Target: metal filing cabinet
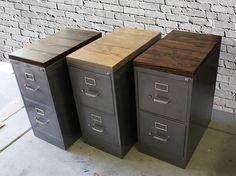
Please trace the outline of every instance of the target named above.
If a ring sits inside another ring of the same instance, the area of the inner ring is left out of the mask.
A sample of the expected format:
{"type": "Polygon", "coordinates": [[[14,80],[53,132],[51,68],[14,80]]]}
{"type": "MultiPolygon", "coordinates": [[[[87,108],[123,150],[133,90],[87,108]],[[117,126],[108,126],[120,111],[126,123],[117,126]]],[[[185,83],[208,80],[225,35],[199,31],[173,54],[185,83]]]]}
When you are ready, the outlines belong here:
{"type": "Polygon", "coordinates": [[[13,52],[10,56],[11,61],[25,106],[34,134],[38,137],[65,150],[81,136],[75,103],[74,100],[67,66],[65,58],[66,55],[74,51],[95,40],[101,36],[101,33],[68,28],[17,51],[13,52]]]}
{"type": "Polygon", "coordinates": [[[189,160],[204,132],[207,127],[211,117],[215,86],[218,62],[220,49],[221,37],[212,35],[200,34],[178,31],[172,31],[171,33],[151,47],[145,52],[139,56],[133,61],[135,66],[136,101],[137,111],[138,139],[138,149],[143,152],[169,162],[181,167],[186,167],[189,160]]]}
{"type": "Polygon", "coordinates": [[[119,157],[123,157],[127,153],[130,148],[136,141],[136,127],[134,81],[132,59],[134,58],[160,39],[160,33],[156,32],[132,29],[124,28],[120,28],[111,34],[104,37],[69,55],[68,54],[67,60],[70,75],[80,121],[82,132],[82,136],[85,142],[89,144],[119,157]]]}

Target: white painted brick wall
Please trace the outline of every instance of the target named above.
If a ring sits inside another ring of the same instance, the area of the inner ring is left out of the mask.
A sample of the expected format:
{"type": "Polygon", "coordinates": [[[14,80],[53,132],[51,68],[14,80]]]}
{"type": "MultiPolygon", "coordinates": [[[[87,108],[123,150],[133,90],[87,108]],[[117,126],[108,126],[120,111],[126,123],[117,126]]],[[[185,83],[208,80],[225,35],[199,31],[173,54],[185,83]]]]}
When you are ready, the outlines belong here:
{"type": "Polygon", "coordinates": [[[9,53],[24,46],[38,39],[43,38],[67,26],[79,27],[81,28],[101,31],[105,34],[111,32],[117,27],[122,26],[139,28],[144,29],[157,30],[161,32],[165,35],[174,29],[178,29],[202,33],[209,33],[223,36],[218,72],[216,90],[214,104],[214,108],[220,110],[236,114],[236,100],[235,102],[236,85],[236,0],[0,0],[0,60],[7,60],[9,53]]]}

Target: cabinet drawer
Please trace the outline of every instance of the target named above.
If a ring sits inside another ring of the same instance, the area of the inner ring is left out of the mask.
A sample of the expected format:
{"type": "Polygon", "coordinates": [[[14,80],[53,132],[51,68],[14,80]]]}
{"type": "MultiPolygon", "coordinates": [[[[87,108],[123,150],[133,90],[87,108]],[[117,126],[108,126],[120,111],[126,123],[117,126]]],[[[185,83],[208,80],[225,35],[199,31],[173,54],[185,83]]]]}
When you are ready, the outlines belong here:
{"type": "Polygon", "coordinates": [[[22,96],[25,98],[31,99],[36,101],[47,105],[51,102],[51,98],[50,89],[48,84],[47,77],[45,71],[45,69],[35,66],[18,62],[14,62],[12,63],[14,70],[18,83],[19,87],[21,90],[22,96]]]}
{"type": "Polygon", "coordinates": [[[104,75],[95,73],[88,71],[83,70],[73,67],[69,66],[71,80],[76,101],[84,105],[86,105],[97,109],[101,111],[114,114],[113,99],[112,93],[111,80],[109,76],[104,75]]]}
{"type": "Polygon", "coordinates": [[[138,72],[137,78],[138,80],[138,93],[139,105],[140,109],[146,110],[150,112],[166,116],[182,121],[186,121],[187,100],[188,92],[188,83],[186,82],[168,78],[156,75],[149,74],[141,72],[138,72]]]}
{"type": "Polygon", "coordinates": [[[57,119],[56,112],[51,108],[41,104],[25,99],[25,105],[29,118],[30,121],[33,128],[39,131],[52,137],[56,138],[60,140],[62,139],[60,128],[57,119]]]}
{"type": "Polygon", "coordinates": [[[90,136],[97,139],[99,142],[99,140],[104,141],[108,143],[117,145],[120,144],[118,138],[117,126],[116,124],[115,117],[112,115],[98,111],[94,109],[85,107],[83,106],[84,107],[79,107],[79,115],[82,132],[84,137],[89,137],[90,136]]]}
{"type": "Polygon", "coordinates": [[[185,135],[185,125],[168,120],[163,118],[146,113],[141,111],[140,113],[138,131],[139,129],[139,142],[155,149],[157,153],[163,153],[172,154],[180,156],[183,156],[184,147],[185,135]]]}

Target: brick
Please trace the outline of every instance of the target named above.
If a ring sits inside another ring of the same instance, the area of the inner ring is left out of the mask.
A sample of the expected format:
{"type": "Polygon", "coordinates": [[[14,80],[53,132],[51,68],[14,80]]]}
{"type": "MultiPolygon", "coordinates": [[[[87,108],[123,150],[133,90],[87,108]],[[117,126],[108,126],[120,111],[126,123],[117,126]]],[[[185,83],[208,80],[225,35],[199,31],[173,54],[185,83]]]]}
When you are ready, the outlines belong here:
{"type": "Polygon", "coordinates": [[[71,18],[77,21],[78,20],[84,19],[84,15],[82,15],[77,13],[69,12],[65,12],[65,16],[68,18],[71,18]]]}
{"type": "Polygon", "coordinates": [[[160,10],[160,5],[159,4],[149,3],[142,2],[141,1],[140,6],[142,9],[155,10],[160,10]]]}
{"type": "Polygon", "coordinates": [[[26,30],[21,30],[21,34],[24,36],[29,37],[38,38],[38,33],[26,30]]]}
{"type": "Polygon", "coordinates": [[[106,24],[116,26],[123,26],[123,21],[119,20],[109,19],[104,19],[104,24],[106,24]]]}
{"type": "Polygon", "coordinates": [[[145,10],[144,12],[144,16],[149,17],[161,19],[165,19],[166,17],[164,16],[166,15],[161,12],[148,10],[145,10]]]}
{"type": "Polygon", "coordinates": [[[47,13],[52,16],[54,17],[58,17],[65,16],[65,15],[64,11],[59,10],[55,9],[48,9],[47,13]]]}
{"type": "Polygon", "coordinates": [[[15,9],[22,10],[29,11],[29,5],[25,4],[15,3],[17,4],[14,4],[15,9]]]}
{"type": "Polygon", "coordinates": [[[30,7],[30,11],[43,13],[47,13],[48,9],[44,7],[42,7],[31,5],[30,7]]]}
{"type": "Polygon", "coordinates": [[[161,8],[161,12],[170,13],[171,11],[171,6],[163,5],[161,5],[160,10],[161,8]]]}
{"type": "Polygon", "coordinates": [[[140,15],[144,15],[144,10],[142,9],[138,9],[134,8],[124,7],[124,12],[130,14],[140,15]]]}
{"type": "MultiPolygon", "coordinates": [[[[229,84],[231,84],[236,85],[236,76],[234,77],[230,77],[229,84]]],[[[236,90],[235,89],[235,91],[236,91],[236,90]]]]}
{"type": "Polygon", "coordinates": [[[118,19],[126,21],[135,21],[135,19],[133,15],[126,14],[120,13],[116,13],[115,15],[115,19],[118,19]]]}
{"type": "Polygon", "coordinates": [[[97,30],[101,31],[110,32],[114,30],[114,28],[109,25],[99,24],[94,24],[94,28],[97,30]]]}
{"type": "Polygon", "coordinates": [[[168,20],[173,21],[184,22],[188,22],[188,17],[183,15],[176,15],[170,14],[166,14],[167,21],[168,20]]]}
{"type": "Polygon", "coordinates": [[[221,21],[227,22],[230,21],[230,16],[226,14],[222,14],[220,13],[218,14],[217,15],[217,19],[221,21]]]}
{"type": "Polygon", "coordinates": [[[155,19],[154,18],[139,16],[138,15],[135,19],[136,22],[147,24],[155,24],[155,19]]]}
{"type": "Polygon", "coordinates": [[[177,22],[168,21],[159,19],[157,19],[156,22],[157,25],[160,26],[166,27],[177,28],[178,27],[177,22]]]}
{"type": "Polygon", "coordinates": [[[94,12],[96,16],[104,17],[107,18],[114,19],[115,15],[115,13],[110,11],[100,10],[95,10],[95,12],[94,12]]]}
{"type": "Polygon", "coordinates": [[[153,25],[145,24],[145,29],[149,30],[158,31],[162,33],[165,33],[164,27],[156,26],[158,25],[153,25]]]}
{"type": "Polygon", "coordinates": [[[98,9],[103,9],[103,5],[104,4],[95,2],[87,1],[86,1],[84,5],[86,7],[88,7],[98,9]]]}
{"type": "Polygon", "coordinates": [[[202,25],[210,27],[212,26],[212,21],[204,18],[192,17],[189,18],[190,23],[198,25],[202,25]]]}
{"type": "Polygon", "coordinates": [[[200,31],[201,27],[198,25],[191,24],[187,23],[181,23],[180,25],[179,23],[179,28],[182,29],[190,31],[200,31]]]}
{"type": "Polygon", "coordinates": [[[12,40],[13,39],[17,41],[24,42],[29,42],[29,37],[18,35],[13,34],[12,36],[12,40]]]}
{"type": "Polygon", "coordinates": [[[225,22],[214,20],[213,21],[213,26],[217,28],[221,28],[226,29],[235,30],[236,25],[233,23],[225,22]]]}
{"type": "Polygon", "coordinates": [[[227,32],[226,30],[226,37],[236,38],[236,31],[232,31],[228,30],[227,32]]]}
{"type": "Polygon", "coordinates": [[[118,4],[118,0],[100,0],[100,2],[104,3],[113,4],[118,4]]]}
{"type": "Polygon", "coordinates": [[[63,4],[58,4],[58,6],[57,6],[59,10],[63,10],[68,11],[75,12],[75,6],[63,4]]]}
{"type": "Polygon", "coordinates": [[[104,4],[104,9],[107,10],[117,12],[124,12],[124,8],[120,6],[116,5],[104,4]]]}
{"type": "Polygon", "coordinates": [[[86,17],[85,15],[85,20],[88,21],[100,23],[103,23],[103,18],[101,17],[91,15],[87,15],[86,17]]]}
{"type": "Polygon", "coordinates": [[[166,0],[166,5],[169,5],[183,7],[187,7],[187,2],[185,1],[171,0],[166,0]]]}
{"type": "Polygon", "coordinates": [[[127,27],[136,28],[140,29],[144,29],[144,24],[133,22],[124,21],[124,26],[127,27]]]}
{"type": "Polygon", "coordinates": [[[224,36],[224,30],[222,29],[211,28],[203,26],[202,28],[202,32],[204,33],[217,35],[224,36]]]}
{"type": "MultiPolygon", "coordinates": [[[[78,5],[83,5],[83,4],[82,0],[64,0],[65,4],[78,5]]],[[[63,2],[62,1],[62,3],[63,3],[63,2]]]]}
{"type": "Polygon", "coordinates": [[[231,7],[226,7],[218,5],[213,5],[211,8],[212,11],[214,12],[218,12],[225,13],[234,14],[234,9],[231,7]]]}
{"type": "Polygon", "coordinates": [[[156,3],[161,4],[165,4],[165,1],[163,0],[142,0],[145,2],[156,3]]]}

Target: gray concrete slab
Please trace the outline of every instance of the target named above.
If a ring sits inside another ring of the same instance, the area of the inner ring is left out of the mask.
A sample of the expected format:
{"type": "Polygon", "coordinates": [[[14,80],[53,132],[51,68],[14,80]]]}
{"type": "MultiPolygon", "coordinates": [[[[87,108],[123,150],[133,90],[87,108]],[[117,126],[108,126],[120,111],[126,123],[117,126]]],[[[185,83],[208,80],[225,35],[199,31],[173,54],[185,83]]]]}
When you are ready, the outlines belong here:
{"type": "Polygon", "coordinates": [[[10,63],[0,63],[0,81],[1,79],[0,88],[0,121],[2,121],[6,120],[6,119],[24,106],[21,96],[16,80],[15,75],[12,73],[13,71],[11,66],[10,63]]]}
{"type": "Polygon", "coordinates": [[[29,129],[31,128],[27,113],[26,113],[25,109],[22,109],[10,117],[4,122],[5,126],[0,129],[0,151],[2,151],[4,149],[14,141],[17,139],[29,129]]]}
{"type": "Polygon", "coordinates": [[[236,170],[236,137],[228,134],[209,129],[206,132],[186,169],[182,169],[169,164],[141,153],[137,151],[136,147],[133,147],[124,159],[120,159],[87,145],[80,139],[67,151],[62,150],[35,137],[31,131],[29,132],[1,153],[0,154],[0,175],[5,176],[49,176],[53,175],[62,176],[235,176],[236,170]]]}

